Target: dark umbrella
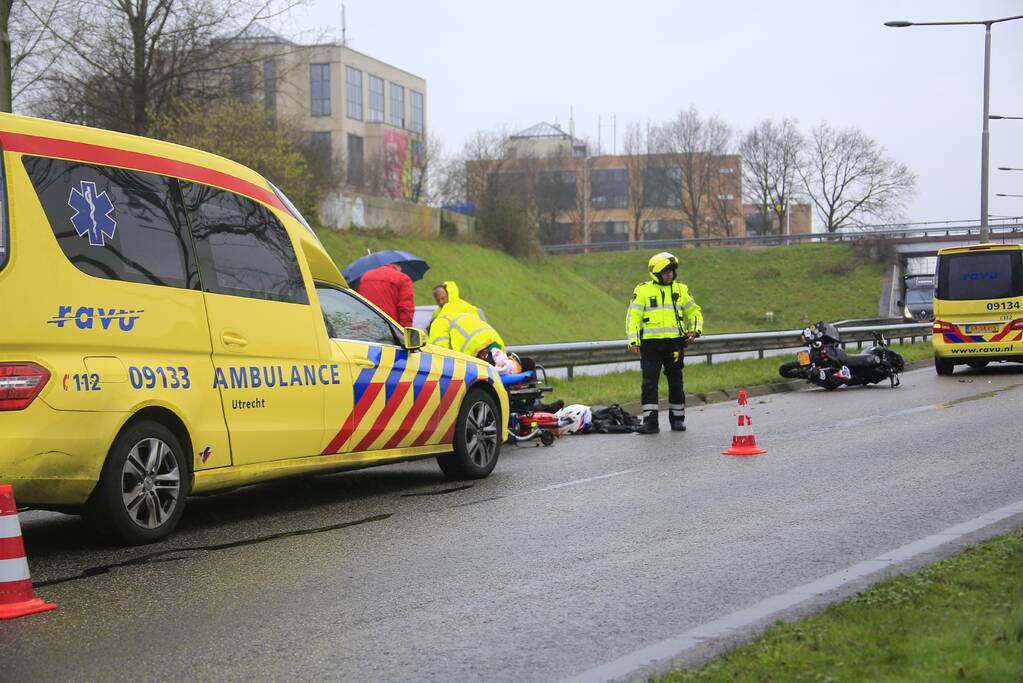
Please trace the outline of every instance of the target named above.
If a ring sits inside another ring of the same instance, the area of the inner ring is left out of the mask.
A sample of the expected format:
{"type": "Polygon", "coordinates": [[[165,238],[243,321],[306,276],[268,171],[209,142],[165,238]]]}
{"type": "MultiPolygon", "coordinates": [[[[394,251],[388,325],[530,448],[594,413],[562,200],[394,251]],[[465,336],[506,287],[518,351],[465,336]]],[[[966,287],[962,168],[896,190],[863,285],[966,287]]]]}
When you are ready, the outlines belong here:
{"type": "Polygon", "coordinates": [[[428,264],[421,258],[409,252],[398,250],[384,250],[377,252],[371,253],[354,261],[344,268],[343,275],[348,283],[354,287],[364,274],[370,270],[391,263],[399,265],[403,272],[414,281],[421,279],[429,268],[428,264]]]}

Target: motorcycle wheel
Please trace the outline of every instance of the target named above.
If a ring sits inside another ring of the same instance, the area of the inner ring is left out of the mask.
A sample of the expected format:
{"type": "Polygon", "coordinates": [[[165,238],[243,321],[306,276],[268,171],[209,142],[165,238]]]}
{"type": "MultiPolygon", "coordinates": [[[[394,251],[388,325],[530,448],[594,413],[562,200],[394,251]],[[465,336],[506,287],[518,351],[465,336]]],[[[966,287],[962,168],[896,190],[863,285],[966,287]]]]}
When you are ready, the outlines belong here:
{"type": "Polygon", "coordinates": [[[805,377],[805,372],[798,361],[791,361],[783,364],[779,368],[779,373],[781,377],[788,379],[799,379],[805,377]]]}

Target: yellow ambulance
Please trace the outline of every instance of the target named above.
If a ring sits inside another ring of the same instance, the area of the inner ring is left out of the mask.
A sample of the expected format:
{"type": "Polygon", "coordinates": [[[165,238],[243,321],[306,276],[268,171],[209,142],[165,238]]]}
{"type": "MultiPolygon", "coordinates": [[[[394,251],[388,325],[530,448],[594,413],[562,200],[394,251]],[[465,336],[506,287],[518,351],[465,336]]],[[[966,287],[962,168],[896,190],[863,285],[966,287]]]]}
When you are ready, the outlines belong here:
{"type": "Polygon", "coordinates": [[[449,478],[482,478],[492,472],[507,434],[508,398],[494,369],[483,361],[426,344],[420,329],[402,328],[351,290],[305,220],[278,189],[251,169],[214,155],[160,141],[0,113],[2,160],[0,252],[0,483],[13,485],[18,504],[83,514],[102,535],[135,545],[167,536],[181,518],[187,496],[282,477],[434,457],[449,478]]]}
{"type": "Polygon", "coordinates": [[[958,364],[982,367],[993,361],[1023,361],[1023,244],[981,244],[968,246],[942,248],[938,253],[934,302],[934,318],[932,338],[935,368],[938,375],[951,375],[958,364]]]}

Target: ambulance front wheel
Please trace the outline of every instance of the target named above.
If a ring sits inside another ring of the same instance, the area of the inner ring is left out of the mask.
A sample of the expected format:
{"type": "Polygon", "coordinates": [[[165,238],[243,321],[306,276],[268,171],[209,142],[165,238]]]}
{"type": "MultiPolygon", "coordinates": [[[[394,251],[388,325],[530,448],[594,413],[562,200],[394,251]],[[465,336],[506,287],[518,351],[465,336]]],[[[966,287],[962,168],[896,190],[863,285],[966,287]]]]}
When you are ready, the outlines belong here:
{"type": "Polygon", "coordinates": [[[491,396],[482,389],[473,389],[468,392],[457,416],[454,435],[454,451],[450,454],[436,457],[438,464],[445,475],[452,479],[459,480],[484,478],[489,475],[496,465],[501,447],[500,426],[498,420],[499,413],[491,396]]]}
{"type": "Polygon", "coordinates": [[[191,477],[182,447],[172,432],[162,424],[148,420],[141,420],[125,428],[115,440],[110,450],[99,481],[86,507],[86,519],[102,538],[132,545],[140,545],[157,541],[168,535],[177,525],[182,515],[191,477]]]}

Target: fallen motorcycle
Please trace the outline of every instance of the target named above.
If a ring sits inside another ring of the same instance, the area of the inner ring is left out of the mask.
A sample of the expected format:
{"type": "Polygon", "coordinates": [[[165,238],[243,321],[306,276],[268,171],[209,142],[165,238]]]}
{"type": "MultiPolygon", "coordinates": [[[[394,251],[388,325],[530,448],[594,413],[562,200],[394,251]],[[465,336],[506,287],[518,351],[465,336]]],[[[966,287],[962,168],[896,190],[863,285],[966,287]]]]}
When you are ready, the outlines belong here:
{"type": "Polygon", "coordinates": [[[811,383],[831,391],[841,386],[854,386],[878,383],[887,379],[893,388],[900,384],[898,375],[905,369],[905,362],[901,354],[890,349],[883,335],[875,332],[873,345],[860,354],[848,354],[841,346],[840,334],[837,327],[831,323],[819,322],[803,330],[801,341],[808,348],[797,353],[797,360],[781,364],[778,374],[787,379],[804,379],[811,383]]]}

